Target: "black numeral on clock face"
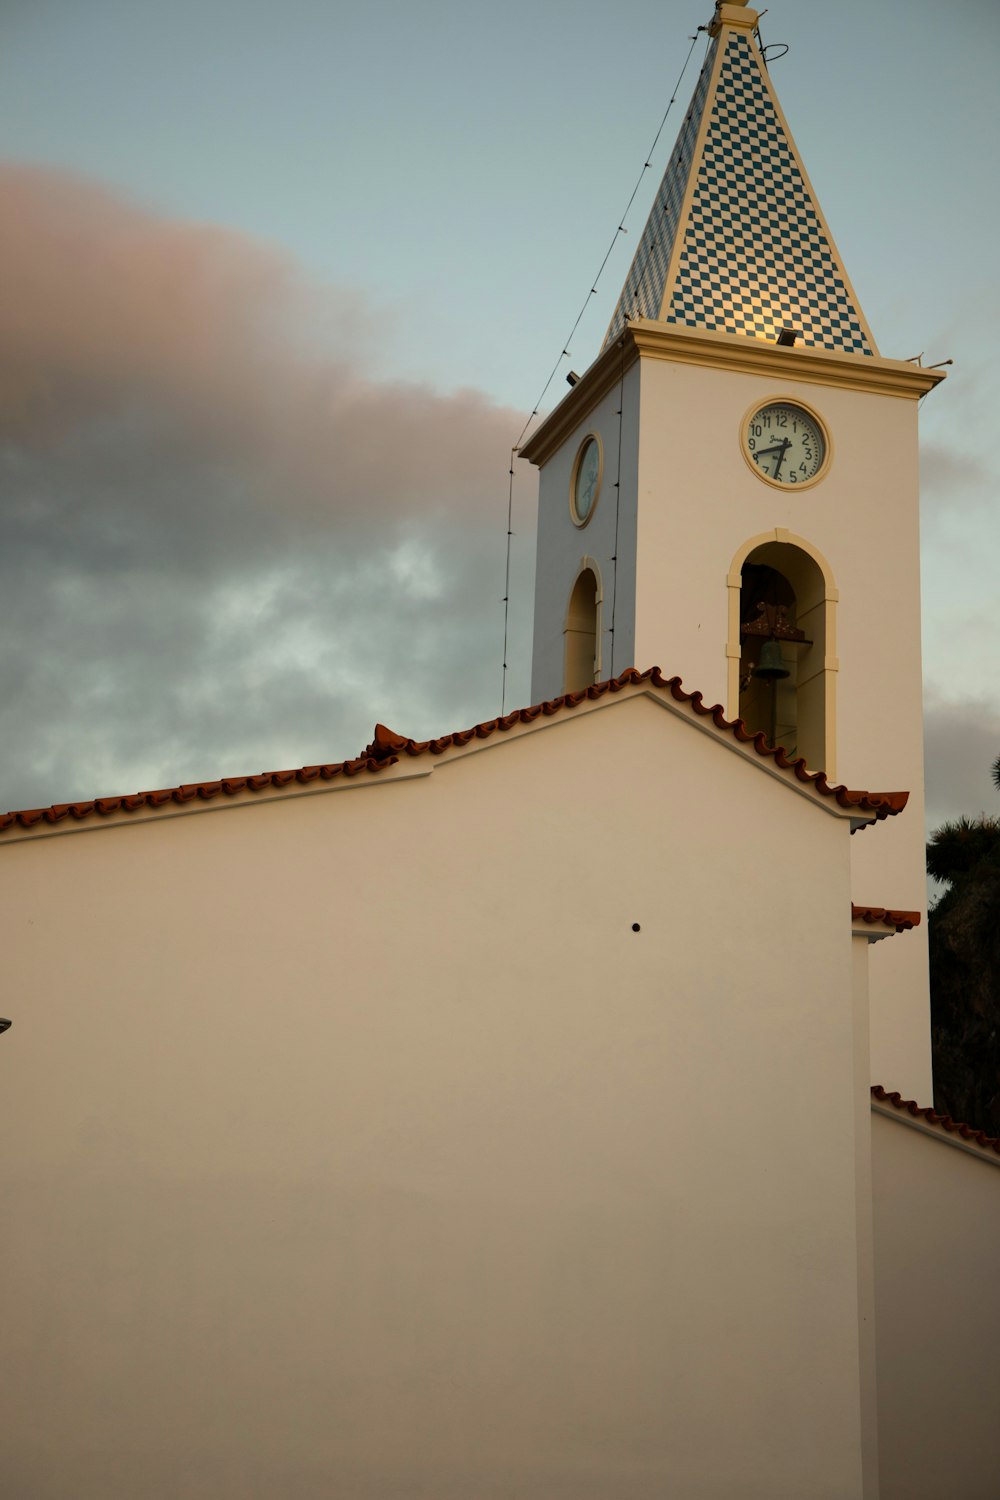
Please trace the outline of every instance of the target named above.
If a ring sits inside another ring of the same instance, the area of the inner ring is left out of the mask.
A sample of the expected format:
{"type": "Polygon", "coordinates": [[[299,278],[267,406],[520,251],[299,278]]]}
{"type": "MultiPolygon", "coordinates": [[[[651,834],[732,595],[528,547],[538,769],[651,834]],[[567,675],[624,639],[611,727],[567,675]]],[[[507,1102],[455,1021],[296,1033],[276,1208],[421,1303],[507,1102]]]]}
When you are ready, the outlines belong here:
{"type": "Polygon", "coordinates": [[[745,430],[745,451],[756,467],[766,478],[781,485],[804,483],[812,480],[823,465],[825,454],[825,441],[819,425],[795,405],[776,405],[757,410],[748,419],[745,430]]]}

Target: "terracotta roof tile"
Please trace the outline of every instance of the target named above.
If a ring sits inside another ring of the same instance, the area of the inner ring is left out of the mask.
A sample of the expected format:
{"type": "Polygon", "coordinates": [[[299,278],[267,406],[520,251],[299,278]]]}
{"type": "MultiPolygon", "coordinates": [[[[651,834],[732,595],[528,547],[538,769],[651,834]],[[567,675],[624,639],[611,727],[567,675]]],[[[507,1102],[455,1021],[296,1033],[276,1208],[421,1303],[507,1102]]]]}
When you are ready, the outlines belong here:
{"type": "Polygon", "coordinates": [[[937,1113],[933,1108],[919,1106],[915,1101],[904,1099],[898,1091],[888,1092],[880,1085],[872,1085],[871,1096],[876,1102],[889,1105],[901,1114],[907,1113],[912,1117],[940,1129],[950,1135],[957,1135],[963,1140],[1000,1155],[1000,1138],[989,1136],[984,1132],[953,1120],[949,1115],[937,1113]]]}
{"type": "Polygon", "coordinates": [[[617,677],[574,693],[567,694],[457,733],[432,740],[418,742],[397,734],[380,724],[376,725],[374,738],[362,754],[374,758],[439,754],[452,746],[464,746],[474,737],[485,738],[499,730],[504,731],[519,723],[531,723],[540,716],[550,716],[566,708],[644,683],[669,692],[676,701],[688,704],[701,716],[710,717],[717,728],[730,732],[738,742],[750,745],[761,757],[772,760],[780,769],[792,772],[798,780],[809,783],[823,795],[832,797],[843,807],[874,815],[880,820],[903,811],[910,795],[907,791],[879,793],[852,789],[829,782],[824,772],[810,772],[803,758],[789,758],[783,748],[772,746],[762,731],[750,733],[741,719],[728,720],[719,704],[705,706],[701,692],[686,692],[679,676],[665,678],[656,666],[644,672],[631,667],[617,677]]]}
{"type": "Polygon", "coordinates": [[[894,910],[870,906],[863,906],[852,903],[852,920],[865,922],[870,925],[882,925],[899,933],[914,928],[921,923],[921,913],[917,911],[894,910]]]}
{"type": "Polygon", "coordinates": [[[67,819],[79,821],[96,814],[106,816],[121,812],[131,812],[143,807],[160,808],[169,803],[182,804],[196,800],[209,801],[219,796],[230,797],[245,791],[259,791],[274,787],[281,788],[294,782],[307,783],[317,779],[330,780],[339,777],[351,778],[364,773],[379,773],[391,762],[363,757],[354,760],[216,781],[187,784],[177,787],[75,803],[57,804],[50,807],[9,812],[0,816],[0,833],[14,826],[30,828],[43,823],[55,824],[67,819]]]}
{"type": "Polygon", "coordinates": [[[15,827],[25,828],[115,814],[215,798],[309,782],[377,773],[405,757],[439,754],[560,712],[633,686],[648,685],[685,704],[767,760],[845,808],[881,820],[904,810],[909,792],[872,792],[830,783],[824,772],[810,772],[803,758],[789,758],[782,747],[771,746],[763,732],[751,733],[741,719],[727,720],[720,704],[705,706],[701,692],[687,693],[679,676],[665,678],[656,666],[642,673],[633,667],[612,679],[428,741],[416,741],[397,734],[377,723],[372,741],[357,758],[341,762],[198,783],[116,797],[10,812],[0,816],[0,833],[15,827]]]}

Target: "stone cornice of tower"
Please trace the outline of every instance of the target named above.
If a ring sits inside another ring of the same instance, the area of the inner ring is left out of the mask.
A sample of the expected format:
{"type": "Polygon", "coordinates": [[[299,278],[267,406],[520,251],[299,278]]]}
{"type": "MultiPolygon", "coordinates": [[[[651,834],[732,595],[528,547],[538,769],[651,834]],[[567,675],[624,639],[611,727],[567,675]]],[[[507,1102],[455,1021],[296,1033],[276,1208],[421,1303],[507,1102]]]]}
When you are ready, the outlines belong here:
{"type": "Polygon", "coordinates": [[[519,455],[540,466],[548,459],[640,357],[703,366],[915,400],[929,392],[945,378],[945,372],[879,356],[860,359],[852,354],[801,347],[788,347],[736,335],[664,324],[648,319],[630,320],[622,337],[602,352],[574,387],[522,447],[519,455]]]}

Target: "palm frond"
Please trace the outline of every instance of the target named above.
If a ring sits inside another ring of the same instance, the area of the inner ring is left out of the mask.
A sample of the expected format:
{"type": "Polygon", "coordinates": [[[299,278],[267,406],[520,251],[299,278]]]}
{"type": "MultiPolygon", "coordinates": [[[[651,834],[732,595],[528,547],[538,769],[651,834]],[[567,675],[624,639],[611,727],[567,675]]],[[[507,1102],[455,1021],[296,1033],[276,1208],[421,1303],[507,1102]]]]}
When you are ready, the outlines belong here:
{"type": "Polygon", "coordinates": [[[962,817],[944,824],[933,831],[926,847],[927,871],[935,880],[951,883],[960,879],[981,863],[1000,863],[1000,818],[983,815],[977,818],[962,817]]]}

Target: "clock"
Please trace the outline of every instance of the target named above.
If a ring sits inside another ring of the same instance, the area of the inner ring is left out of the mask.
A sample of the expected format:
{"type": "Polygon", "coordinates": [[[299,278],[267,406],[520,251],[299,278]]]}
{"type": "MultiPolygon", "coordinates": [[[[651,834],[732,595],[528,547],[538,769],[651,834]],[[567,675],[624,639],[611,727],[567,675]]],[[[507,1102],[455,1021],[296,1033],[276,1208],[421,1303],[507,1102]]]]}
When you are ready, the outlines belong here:
{"type": "Polygon", "coordinates": [[[762,405],[755,405],[744,421],[741,443],[745,458],[758,476],[771,483],[788,487],[809,485],[821,478],[829,462],[830,446],[822,423],[817,415],[799,403],[776,398],[762,405]]]}
{"type": "Polygon", "coordinates": [[[573,523],[581,527],[587,524],[593,514],[600,491],[603,465],[602,446],[599,437],[590,433],[583,441],[577,453],[573,468],[570,489],[570,509],[573,523]]]}

